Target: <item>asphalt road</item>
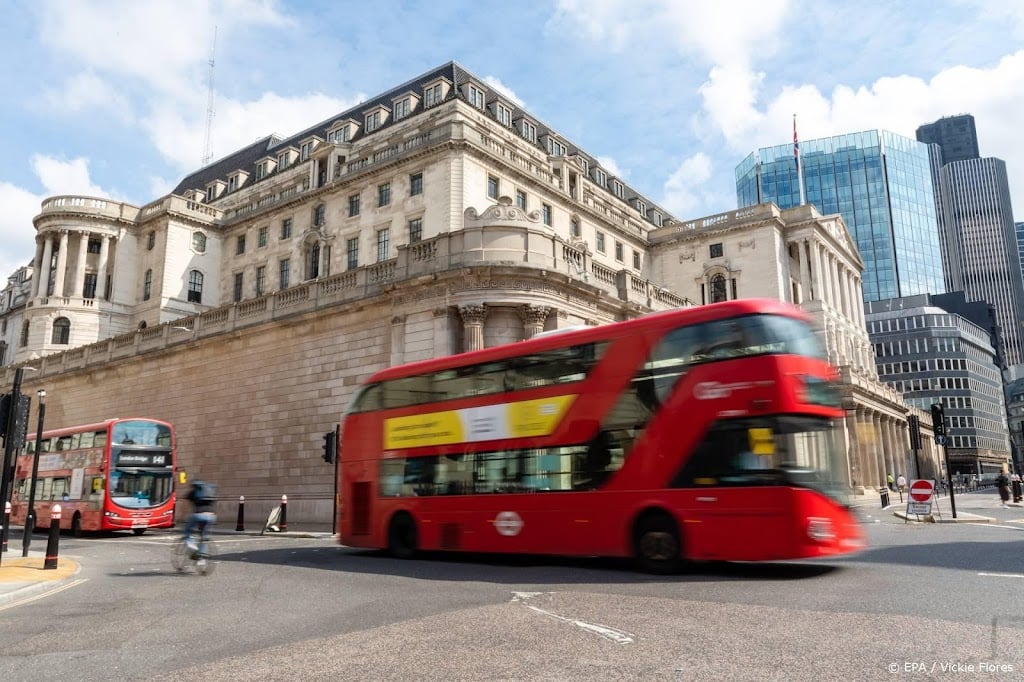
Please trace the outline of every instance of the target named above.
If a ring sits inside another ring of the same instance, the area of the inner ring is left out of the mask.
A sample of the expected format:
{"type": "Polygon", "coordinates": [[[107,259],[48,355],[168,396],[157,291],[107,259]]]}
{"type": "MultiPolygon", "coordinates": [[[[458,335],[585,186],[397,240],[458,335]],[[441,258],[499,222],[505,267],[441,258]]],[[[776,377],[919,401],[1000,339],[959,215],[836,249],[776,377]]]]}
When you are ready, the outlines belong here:
{"type": "Polygon", "coordinates": [[[1024,509],[997,510],[996,522],[984,524],[907,524],[880,510],[863,511],[870,549],[842,560],[751,565],[703,564],[680,576],[652,577],[613,561],[432,556],[407,562],[336,546],[331,538],[217,536],[218,563],[211,576],[179,575],[170,566],[171,533],[62,540],[62,552],[80,558],[82,582],[67,590],[0,612],[0,680],[270,680],[409,679],[866,680],[960,676],[1024,680],[1024,509]]]}

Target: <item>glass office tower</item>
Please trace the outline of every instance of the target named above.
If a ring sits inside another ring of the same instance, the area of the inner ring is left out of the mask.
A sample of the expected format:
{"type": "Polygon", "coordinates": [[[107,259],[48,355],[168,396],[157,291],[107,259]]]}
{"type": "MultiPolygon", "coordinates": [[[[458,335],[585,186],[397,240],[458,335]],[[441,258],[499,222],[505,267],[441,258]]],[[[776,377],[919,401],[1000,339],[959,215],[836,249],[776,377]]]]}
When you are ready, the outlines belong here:
{"type": "MultiPolygon", "coordinates": [[[[864,301],[870,301],[945,291],[938,229],[927,145],[883,130],[873,130],[818,139],[800,141],[800,161],[807,203],[815,205],[823,214],[841,213],[864,261],[863,286],[864,301]]],[[[785,209],[800,204],[800,188],[792,143],[760,149],[738,164],[735,172],[738,206],[744,207],[770,201],[785,209]]]]}

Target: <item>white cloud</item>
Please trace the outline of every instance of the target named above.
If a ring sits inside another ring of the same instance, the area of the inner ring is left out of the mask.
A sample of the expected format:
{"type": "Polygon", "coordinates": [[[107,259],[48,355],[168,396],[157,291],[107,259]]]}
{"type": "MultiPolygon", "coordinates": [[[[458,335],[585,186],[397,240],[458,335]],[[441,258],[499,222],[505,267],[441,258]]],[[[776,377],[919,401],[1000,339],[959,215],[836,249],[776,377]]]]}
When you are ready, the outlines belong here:
{"type": "Polygon", "coordinates": [[[713,198],[706,186],[712,175],[712,164],[710,159],[704,152],[698,152],[682,161],[663,186],[663,198],[659,203],[679,218],[693,217],[700,214],[701,208],[713,198]]]}
{"type": "Polygon", "coordinates": [[[95,110],[111,113],[123,123],[129,122],[131,118],[131,106],[128,98],[117,91],[103,79],[92,72],[83,72],[69,78],[60,88],[48,89],[44,95],[44,104],[52,109],[75,114],[95,110]]]}
{"type": "MultiPolygon", "coordinates": [[[[347,101],[315,92],[301,97],[285,97],[272,93],[265,93],[257,100],[244,102],[223,98],[216,100],[211,136],[211,148],[214,160],[236,151],[258,140],[274,133],[289,136],[341,112],[366,99],[365,95],[357,94],[347,101]]],[[[192,170],[200,166],[205,136],[205,120],[186,116],[181,109],[170,106],[153,111],[141,124],[151,137],[160,154],[183,170],[192,170]]]]}
{"type": "Polygon", "coordinates": [[[36,154],[31,161],[32,168],[46,191],[46,195],[54,195],[71,194],[105,198],[111,197],[110,193],[93,183],[89,176],[88,160],[82,158],[78,158],[66,161],[36,154]]]}
{"type": "Polygon", "coordinates": [[[521,98],[516,95],[513,90],[500,81],[497,77],[491,76],[487,76],[482,80],[489,86],[497,90],[517,105],[521,107],[525,108],[525,105],[521,98]]]}
{"type": "Polygon", "coordinates": [[[628,179],[628,175],[623,171],[612,157],[604,156],[595,157],[598,164],[609,173],[609,175],[624,179],[628,179]]]}
{"type": "Polygon", "coordinates": [[[0,214],[0,240],[4,245],[0,252],[0,276],[5,277],[10,276],[18,268],[28,264],[35,252],[34,240],[36,233],[31,219],[39,213],[41,202],[43,197],[6,182],[0,182],[0,206],[4,207],[0,214]]]}

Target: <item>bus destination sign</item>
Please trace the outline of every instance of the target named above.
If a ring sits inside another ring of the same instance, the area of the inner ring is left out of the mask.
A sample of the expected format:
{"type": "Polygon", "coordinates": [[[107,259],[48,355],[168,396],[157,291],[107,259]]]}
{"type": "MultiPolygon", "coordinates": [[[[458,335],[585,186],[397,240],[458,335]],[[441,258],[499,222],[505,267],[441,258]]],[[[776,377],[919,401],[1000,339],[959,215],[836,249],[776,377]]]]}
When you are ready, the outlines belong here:
{"type": "Polygon", "coordinates": [[[130,452],[121,452],[118,456],[118,466],[123,467],[157,467],[170,465],[170,453],[130,452]]]}

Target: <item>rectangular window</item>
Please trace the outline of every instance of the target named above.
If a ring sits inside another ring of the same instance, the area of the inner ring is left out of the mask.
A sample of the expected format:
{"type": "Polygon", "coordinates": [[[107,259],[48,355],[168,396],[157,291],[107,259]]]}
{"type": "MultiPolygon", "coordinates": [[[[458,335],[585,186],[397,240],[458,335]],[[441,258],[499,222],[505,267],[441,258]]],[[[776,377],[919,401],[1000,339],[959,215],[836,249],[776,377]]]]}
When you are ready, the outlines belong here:
{"type": "Polygon", "coordinates": [[[378,186],[378,207],[384,207],[389,205],[391,200],[390,193],[390,183],[385,183],[378,186]]]}
{"type": "Polygon", "coordinates": [[[709,256],[712,258],[718,258],[723,256],[723,243],[714,243],[709,246],[709,256]]]}
{"type": "Polygon", "coordinates": [[[487,196],[493,199],[497,199],[499,194],[500,187],[499,178],[488,174],[487,179],[487,196]]]}
{"type": "Polygon", "coordinates": [[[550,205],[546,204],[542,204],[542,216],[543,224],[547,226],[552,226],[552,209],[550,205]]]}
{"type": "Polygon", "coordinates": [[[415,218],[417,219],[410,220],[408,224],[409,232],[409,243],[415,243],[421,241],[422,237],[422,218],[415,218]]]}
{"type": "Polygon", "coordinates": [[[100,240],[96,239],[89,239],[87,245],[87,249],[88,253],[93,254],[99,254],[101,249],[101,244],[100,240]]]}
{"type": "Polygon", "coordinates": [[[525,211],[527,208],[527,197],[526,192],[516,189],[516,203],[517,207],[525,211]]]}
{"type": "Polygon", "coordinates": [[[620,262],[622,262],[624,258],[624,250],[622,242],[615,241],[615,259],[620,262]]]}
{"type": "Polygon", "coordinates": [[[325,205],[319,204],[315,209],[313,222],[314,226],[323,226],[325,221],[325,205]]]}
{"type": "Polygon", "coordinates": [[[268,239],[269,227],[267,226],[263,226],[258,229],[258,248],[262,248],[267,246],[268,239]]]}
{"type": "Polygon", "coordinates": [[[499,123],[506,126],[511,126],[512,111],[507,107],[499,103],[496,106],[496,117],[499,123]]]}
{"type": "Polygon", "coordinates": [[[283,290],[288,288],[290,284],[290,259],[283,259],[279,261],[279,288],[283,290]]]}
{"type": "Polygon", "coordinates": [[[90,299],[95,298],[97,279],[97,273],[86,273],[84,281],[83,294],[82,293],[83,298],[90,299]]]}
{"type": "Polygon", "coordinates": [[[233,301],[237,302],[242,300],[243,290],[243,273],[239,272],[234,274],[233,289],[233,301]]]}
{"type": "Polygon", "coordinates": [[[646,216],[646,206],[645,202],[637,200],[636,205],[636,210],[642,215],[646,216]]]}
{"type": "Polygon", "coordinates": [[[595,169],[594,177],[597,184],[605,188],[607,184],[607,178],[606,174],[603,170],[599,169],[595,169]]]}
{"type": "Polygon", "coordinates": [[[268,162],[264,161],[257,164],[257,170],[256,175],[257,179],[261,179],[267,175],[268,169],[268,162]]]}
{"type": "Polygon", "coordinates": [[[279,155],[278,158],[278,169],[285,169],[288,165],[288,161],[289,155],[287,152],[279,155]]]}
{"type": "Polygon", "coordinates": [[[393,112],[395,120],[398,120],[408,116],[410,113],[411,107],[409,98],[405,98],[395,103],[393,112]]]}
{"type": "Polygon", "coordinates": [[[613,180],[612,185],[612,189],[614,194],[619,198],[623,198],[624,192],[624,187],[622,183],[616,180],[613,180]]]}
{"type": "Polygon", "coordinates": [[[633,267],[634,269],[639,270],[641,267],[641,260],[640,253],[635,250],[632,251],[633,267]]]}
{"type": "Polygon", "coordinates": [[[292,218],[287,218],[282,220],[281,227],[281,239],[289,239],[292,235],[292,218]]]}
{"type": "Polygon", "coordinates": [[[233,175],[229,177],[228,184],[228,192],[234,191],[237,186],[237,175],[233,175]]]}
{"type": "Polygon", "coordinates": [[[376,235],[377,247],[377,262],[381,262],[387,260],[389,256],[389,228],[383,228],[385,229],[378,230],[376,235]]]}
{"type": "Polygon", "coordinates": [[[370,114],[365,117],[365,130],[369,132],[373,131],[380,127],[381,121],[381,113],[379,110],[370,114]]]}
{"type": "Polygon", "coordinates": [[[240,255],[245,253],[246,241],[245,235],[237,236],[236,243],[236,255],[240,255]]]}
{"type": "Polygon", "coordinates": [[[423,177],[421,173],[410,174],[410,196],[414,196],[421,195],[423,191],[423,177]]]}
{"type": "Polygon", "coordinates": [[[468,85],[468,98],[471,105],[479,109],[484,109],[485,105],[485,97],[483,91],[473,85],[468,85]]]}
{"type": "Polygon", "coordinates": [[[603,232],[597,231],[595,234],[596,247],[597,251],[601,253],[605,253],[605,236],[603,232]]]}
{"type": "Polygon", "coordinates": [[[567,150],[566,146],[561,143],[549,135],[547,138],[547,148],[550,156],[564,156],[567,150]]]}
{"type": "Polygon", "coordinates": [[[258,266],[256,270],[256,288],[255,290],[256,296],[261,296],[265,293],[266,287],[266,266],[258,266]]]}
{"type": "Polygon", "coordinates": [[[438,104],[442,101],[442,85],[439,83],[428,87],[424,91],[424,102],[426,108],[438,104]]]}
{"type": "Polygon", "coordinates": [[[310,157],[313,145],[312,141],[303,142],[300,148],[300,160],[306,160],[310,157]]]}
{"type": "Polygon", "coordinates": [[[521,124],[521,133],[524,138],[532,143],[536,143],[537,139],[537,129],[535,125],[524,119],[521,124]]]}
{"type": "Polygon", "coordinates": [[[349,209],[348,213],[349,217],[359,216],[360,212],[360,194],[354,194],[349,196],[349,209]]]}
{"type": "Polygon", "coordinates": [[[352,270],[358,268],[359,250],[359,242],[358,238],[351,238],[346,241],[346,251],[347,269],[352,270]]]}

